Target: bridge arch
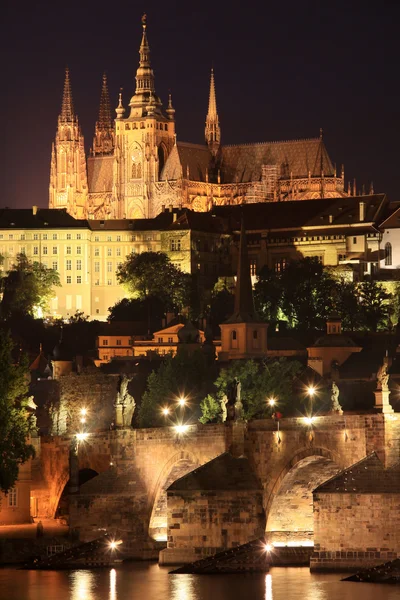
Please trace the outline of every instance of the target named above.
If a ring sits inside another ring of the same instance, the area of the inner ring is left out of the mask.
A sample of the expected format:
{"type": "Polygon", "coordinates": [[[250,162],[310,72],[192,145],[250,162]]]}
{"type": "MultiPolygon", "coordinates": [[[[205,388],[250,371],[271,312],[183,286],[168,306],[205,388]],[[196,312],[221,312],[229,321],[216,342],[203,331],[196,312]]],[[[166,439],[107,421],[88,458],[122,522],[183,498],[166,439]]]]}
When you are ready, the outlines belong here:
{"type": "Polygon", "coordinates": [[[166,490],[173,482],[182,477],[196,468],[200,465],[199,460],[192,453],[182,450],[173,455],[164,465],[161,470],[152,494],[150,502],[150,507],[151,513],[149,523],[149,536],[158,541],[167,541],[167,497],[166,490]]]}
{"type": "Polygon", "coordinates": [[[335,475],[341,470],[339,456],[334,452],[325,448],[314,448],[310,447],[297,452],[281,471],[275,481],[267,499],[266,506],[267,521],[266,528],[266,536],[270,543],[295,545],[302,544],[313,545],[313,501],[312,492],[316,487],[335,475]]]}
{"type": "MultiPolygon", "coordinates": [[[[64,485],[59,494],[58,499],[55,505],[54,512],[54,517],[63,517],[68,518],[69,514],[69,494],[70,478],[68,473],[68,477],[64,485]]],[[[99,473],[91,468],[81,468],[78,473],[78,485],[80,486],[97,476],[99,473]]]]}

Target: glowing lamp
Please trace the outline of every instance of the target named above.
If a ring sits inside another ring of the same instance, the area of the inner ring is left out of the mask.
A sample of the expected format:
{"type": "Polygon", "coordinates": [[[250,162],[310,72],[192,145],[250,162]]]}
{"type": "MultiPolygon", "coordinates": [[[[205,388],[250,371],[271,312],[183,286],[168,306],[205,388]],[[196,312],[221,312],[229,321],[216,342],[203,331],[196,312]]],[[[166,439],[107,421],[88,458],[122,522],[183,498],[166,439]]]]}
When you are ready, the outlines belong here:
{"type": "Polygon", "coordinates": [[[267,553],[270,553],[272,550],[272,545],[270,544],[266,544],[265,543],[264,548],[267,553]]]}
{"type": "Polygon", "coordinates": [[[162,412],[164,416],[168,416],[170,411],[168,407],[165,407],[162,411],[162,412]]]}
{"type": "Polygon", "coordinates": [[[304,417],[304,420],[306,424],[311,425],[312,425],[315,419],[315,417],[304,417]]]}
{"type": "Polygon", "coordinates": [[[275,405],[276,402],[275,397],[274,399],[273,397],[269,399],[268,402],[271,407],[275,405]]]}
{"type": "Polygon", "coordinates": [[[310,397],[312,397],[314,396],[316,392],[316,388],[314,386],[310,386],[308,387],[307,388],[307,392],[310,397]]]}
{"type": "Polygon", "coordinates": [[[81,417],[80,421],[82,424],[86,423],[86,418],[85,417],[81,417]]]}
{"type": "Polygon", "coordinates": [[[115,550],[121,543],[122,545],[122,540],[118,540],[118,541],[113,540],[109,542],[109,546],[110,550],[115,550]]]}
{"type": "Polygon", "coordinates": [[[174,428],[175,432],[179,435],[184,433],[187,431],[188,427],[188,425],[179,424],[179,425],[174,426],[174,428]]]}
{"type": "Polygon", "coordinates": [[[79,432],[81,433],[77,433],[76,436],[78,440],[78,441],[82,441],[86,440],[89,434],[86,432],[79,432]]]}
{"type": "Polygon", "coordinates": [[[87,410],[86,408],[82,408],[80,411],[80,414],[83,416],[81,417],[85,417],[87,414],[87,410]]]}
{"type": "Polygon", "coordinates": [[[186,399],[184,397],[180,397],[178,401],[178,402],[181,407],[185,406],[186,402],[186,399]]]}

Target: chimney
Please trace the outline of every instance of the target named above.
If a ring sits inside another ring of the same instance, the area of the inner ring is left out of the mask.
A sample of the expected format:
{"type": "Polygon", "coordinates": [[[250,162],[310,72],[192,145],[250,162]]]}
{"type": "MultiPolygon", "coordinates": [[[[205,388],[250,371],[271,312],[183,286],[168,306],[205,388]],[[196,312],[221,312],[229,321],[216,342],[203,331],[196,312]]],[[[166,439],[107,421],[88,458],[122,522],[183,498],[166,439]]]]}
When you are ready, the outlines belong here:
{"type": "Polygon", "coordinates": [[[177,214],[175,211],[173,214],[173,221],[174,223],[177,219],[177,214]]]}
{"type": "Polygon", "coordinates": [[[171,204],[170,203],[169,208],[169,209],[172,214],[173,210],[173,205],[171,204]]]}
{"type": "Polygon", "coordinates": [[[365,220],[365,202],[359,202],[359,219],[361,222],[365,220]]]}
{"type": "Polygon", "coordinates": [[[161,209],[162,207],[162,213],[165,213],[165,205],[162,205],[161,209]]]}
{"type": "Polygon", "coordinates": [[[333,215],[329,215],[329,223],[332,224],[333,220],[333,215]]]}
{"type": "Polygon", "coordinates": [[[37,214],[38,208],[36,205],[33,205],[32,208],[32,212],[34,216],[37,214]]]}

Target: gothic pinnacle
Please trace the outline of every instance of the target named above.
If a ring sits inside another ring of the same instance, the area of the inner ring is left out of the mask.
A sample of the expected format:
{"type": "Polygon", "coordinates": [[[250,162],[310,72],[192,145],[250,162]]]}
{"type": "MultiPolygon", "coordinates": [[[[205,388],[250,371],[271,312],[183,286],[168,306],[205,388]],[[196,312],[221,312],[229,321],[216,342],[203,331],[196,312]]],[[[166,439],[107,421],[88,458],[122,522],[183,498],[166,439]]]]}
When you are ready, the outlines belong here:
{"type": "Polygon", "coordinates": [[[215,87],[214,72],[213,67],[211,70],[210,86],[208,110],[206,118],[205,135],[205,139],[211,152],[214,156],[217,154],[220,144],[220,139],[221,135],[220,131],[219,120],[217,111],[215,87]]]}
{"type": "Polygon", "coordinates": [[[108,88],[107,83],[107,77],[105,73],[103,74],[99,113],[99,118],[97,124],[98,129],[105,130],[111,129],[112,125],[110,103],[108,88]]]}
{"type": "Polygon", "coordinates": [[[65,72],[65,77],[63,95],[62,105],[60,117],[61,121],[66,122],[70,122],[74,121],[74,112],[72,96],[69,68],[67,66],[65,72]]]}
{"type": "Polygon", "coordinates": [[[115,111],[117,115],[117,119],[122,119],[125,112],[125,108],[123,107],[122,100],[122,94],[123,88],[120,88],[119,97],[119,102],[117,107],[115,110],[115,111]]]}

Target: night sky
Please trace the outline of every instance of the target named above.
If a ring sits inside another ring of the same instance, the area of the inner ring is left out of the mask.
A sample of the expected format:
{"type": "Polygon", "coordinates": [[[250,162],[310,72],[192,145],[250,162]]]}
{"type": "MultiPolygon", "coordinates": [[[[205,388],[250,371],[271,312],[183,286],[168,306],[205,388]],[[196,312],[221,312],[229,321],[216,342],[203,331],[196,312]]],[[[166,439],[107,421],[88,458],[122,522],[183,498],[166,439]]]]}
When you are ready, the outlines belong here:
{"type": "Polygon", "coordinates": [[[148,1],[144,2],[101,2],[65,0],[61,2],[35,3],[7,2],[3,9],[1,114],[2,118],[2,196],[0,206],[27,207],[32,205],[47,206],[51,144],[54,138],[61,101],[65,66],[70,67],[74,104],[84,133],[86,148],[90,147],[98,111],[102,73],[107,72],[112,106],[116,106],[119,87],[123,85],[125,108],[134,90],[143,11],[148,15],[148,35],[156,81],[156,91],[166,106],[168,90],[172,92],[176,115],[178,140],[202,143],[208,99],[210,66],[214,64],[218,107],[223,143],[243,143],[317,137],[322,126],[329,154],[338,167],[344,162],[346,180],[356,178],[358,187],[373,180],[376,192],[386,192],[391,200],[399,200],[400,167],[399,162],[400,61],[399,38],[400,4],[397,0],[330,2],[201,2],[148,1]]]}

